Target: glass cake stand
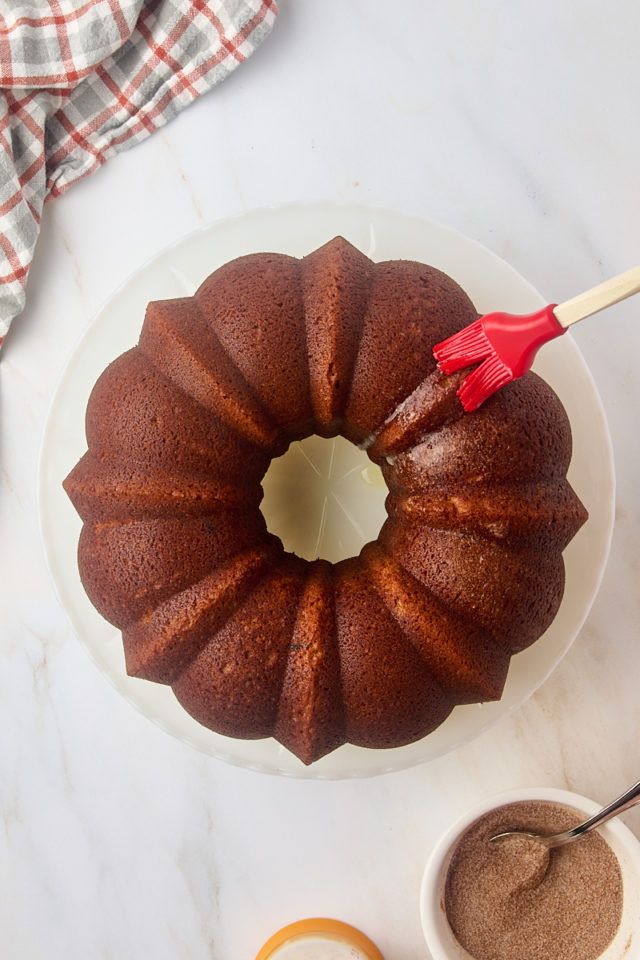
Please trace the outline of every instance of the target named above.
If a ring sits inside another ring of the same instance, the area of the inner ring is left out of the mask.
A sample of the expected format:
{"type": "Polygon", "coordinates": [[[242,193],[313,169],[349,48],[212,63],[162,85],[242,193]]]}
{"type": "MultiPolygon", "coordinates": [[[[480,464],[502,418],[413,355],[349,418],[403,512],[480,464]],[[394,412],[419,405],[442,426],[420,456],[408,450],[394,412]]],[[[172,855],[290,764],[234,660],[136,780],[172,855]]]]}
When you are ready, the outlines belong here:
{"type": "MultiPolygon", "coordinates": [[[[406,768],[441,755],[474,738],[523,702],[541,685],[568,650],[589,612],[605,567],[612,532],[615,482],[610,438],[598,392],[580,352],[568,334],[540,352],[533,368],[553,386],[566,408],[572,425],[574,446],[569,479],[591,516],[565,551],[566,588],[558,616],[538,642],[513,658],[501,701],[456,707],[439,729],[415,744],[387,750],[372,750],[345,745],[307,768],[273,739],[246,741],[219,736],[191,719],[179,705],[170,688],[126,676],[120,634],[96,612],[83,591],[77,569],[76,552],[81,523],[60,484],[85,450],[84,414],[91,387],[107,364],[136,343],[148,301],[190,295],[212,270],[235,257],[253,252],[272,251],[302,256],[339,233],[374,260],[417,259],[446,271],[466,290],[481,313],[496,308],[515,313],[530,312],[544,304],[543,298],[512,267],[481,245],[444,226],[388,211],[354,206],[312,204],[263,209],[207,227],[179,241],[136,271],[99,313],[75,349],[55,391],[43,438],[39,468],[39,512],[45,551],[58,594],[76,633],[97,665],[122,695],[158,725],[183,741],[222,760],[255,770],[297,777],[329,779],[369,776],[406,768]]],[[[331,561],[358,551],[363,542],[376,537],[383,521],[385,489],[381,476],[363,453],[339,438],[333,442],[311,437],[273,465],[265,479],[265,514],[270,528],[285,532],[289,544],[308,557],[316,550],[331,561]],[[308,492],[291,503],[292,472],[301,470],[294,485],[308,492]]]]}

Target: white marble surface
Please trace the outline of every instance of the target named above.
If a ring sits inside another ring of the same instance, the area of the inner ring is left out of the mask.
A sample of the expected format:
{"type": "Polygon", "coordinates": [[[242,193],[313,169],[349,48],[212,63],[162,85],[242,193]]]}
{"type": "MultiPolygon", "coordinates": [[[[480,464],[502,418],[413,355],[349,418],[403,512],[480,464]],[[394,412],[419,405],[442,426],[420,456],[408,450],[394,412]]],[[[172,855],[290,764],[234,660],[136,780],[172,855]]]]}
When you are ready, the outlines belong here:
{"type": "MultiPolygon", "coordinates": [[[[589,0],[525,2],[384,3],[379,0],[283,0],[273,35],[235,75],[149,141],[110,163],[48,207],[32,273],[26,313],[13,325],[0,365],[0,510],[1,550],[0,797],[0,956],[13,960],[140,957],[233,960],[250,957],[277,926],[306,915],[331,915],[363,927],[390,960],[427,958],[419,923],[417,890],[426,856],[442,829],[474,800],[496,790],[533,784],[567,787],[604,802],[640,776],[638,739],[639,515],[640,305],[631,301],[583,324],[575,335],[598,384],[611,428],[618,476],[617,518],[608,570],[587,623],[566,659],[530,701],[483,736],[447,757],[404,772],[364,781],[320,782],[279,779],[227,766],[177,743],[132,709],[100,676],[72,632],[50,584],[40,541],[35,498],[37,457],[47,409],[58,377],[78,337],[113,289],[160,248],[209,221],[282,201],[329,200],[384,206],[447,223],[506,258],[551,300],[560,300],[640,261],[638,168],[640,83],[637,53],[640,8],[631,0],[609,6],[589,0]]],[[[640,834],[640,810],[625,819],[640,834]]]]}

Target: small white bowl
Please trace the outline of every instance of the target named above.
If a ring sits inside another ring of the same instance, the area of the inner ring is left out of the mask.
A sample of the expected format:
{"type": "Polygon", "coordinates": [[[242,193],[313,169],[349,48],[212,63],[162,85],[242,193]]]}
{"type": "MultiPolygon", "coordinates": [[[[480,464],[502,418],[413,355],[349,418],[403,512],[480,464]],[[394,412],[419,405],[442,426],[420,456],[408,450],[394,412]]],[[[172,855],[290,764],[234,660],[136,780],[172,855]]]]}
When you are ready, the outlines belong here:
{"type": "MultiPolygon", "coordinates": [[[[549,801],[573,808],[587,817],[598,811],[602,805],[574,793],[554,788],[531,788],[514,790],[486,798],[478,803],[450,827],[435,846],[426,865],[420,892],[420,907],[423,932],[433,960],[470,960],[470,955],[456,940],[447,920],[444,908],[444,885],[452,852],[459,837],[475,821],[493,809],[511,803],[530,800],[549,801]]],[[[615,819],[598,829],[619,860],[623,882],[623,912],[619,930],[599,960],[640,960],[640,843],[633,833],[619,820],[615,819]]]]}

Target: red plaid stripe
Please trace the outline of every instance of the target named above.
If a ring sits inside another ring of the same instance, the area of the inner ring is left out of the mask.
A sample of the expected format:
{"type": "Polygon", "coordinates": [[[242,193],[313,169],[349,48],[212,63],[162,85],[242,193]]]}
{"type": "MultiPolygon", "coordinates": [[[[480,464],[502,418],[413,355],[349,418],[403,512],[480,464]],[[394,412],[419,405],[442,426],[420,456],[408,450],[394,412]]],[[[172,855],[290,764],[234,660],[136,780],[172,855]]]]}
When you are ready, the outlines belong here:
{"type": "MultiPolygon", "coordinates": [[[[146,23],[145,18],[141,17],[138,26],[139,31],[148,44],[150,50],[156,59],[155,63],[151,60],[148,66],[148,74],[152,71],[157,62],[161,60],[169,66],[176,75],[179,74],[182,68],[178,61],[172,56],[165,43],[155,43],[150,29],[146,23]]],[[[189,89],[194,97],[197,95],[195,90],[189,84],[189,89]]],[[[134,82],[133,86],[137,86],[134,82]]]]}
{"type": "Polygon", "coordinates": [[[127,22],[122,13],[118,0],[108,0],[111,14],[114,22],[119,31],[122,42],[123,42],[129,37],[129,30],[127,22]]]}
{"type": "Polygon", "coordinates": [[[22,264],[15,248],[4,234],[0,233],[0,248],[4,254],[11,269],[8,273],[0,275],[0,281],[3,283],[12,283],[16,281],[23,285],[25,284],[28,270],[28,265],[22,264]]]}
{"type": "Polygon", "coordinates": [[[240,61],[245,58],[238,51],[236,46],[233,41],[226,38],[222,24],[220,20],[213,11],[208,6],[205,0],[195,0],[194,7],[208,17],[218,32],[222,46],[233,56],[240,61]]]}
{"type": "Polygon", "coordinates": [[[58,28],[56,32],[60,50],[63,67],[63,72],[68,79],[70,84],[75,84],[79,77],[74,64],[68,33],[68,24],[65,19],[62,9],[58,0],[49,0],[50,6],[58,28]]]}
{"type": "Polygon", "coordinates": [[[0,17],[0,34],[9,35],[17,31],[20,27],[29,26],[40,27],[53,25],[57,26],[61,23],[69,23],[82,17],[94,6],[94,0],[88,0],[88,2],[78,7],[63,14],[40,15],[36,17],[24,15],[16,17],[11,24],[7,24],[4,16],[0,17]]]}
{"type": "Polygon", "coordinates": [[[11,320],[24,305],[24,290],[45,200],[63,193],[72,183],[96,169],[110,156],[146,137],[241,63],[268,33],[278,12],[275,0],[91,0],[78,4],[71,0],[48,0],[41,16],[33,16],[33,7],[15,7],[11,15],[0,15],[0,246],[7,272],[0,271],[0,345],[11,320]]]}

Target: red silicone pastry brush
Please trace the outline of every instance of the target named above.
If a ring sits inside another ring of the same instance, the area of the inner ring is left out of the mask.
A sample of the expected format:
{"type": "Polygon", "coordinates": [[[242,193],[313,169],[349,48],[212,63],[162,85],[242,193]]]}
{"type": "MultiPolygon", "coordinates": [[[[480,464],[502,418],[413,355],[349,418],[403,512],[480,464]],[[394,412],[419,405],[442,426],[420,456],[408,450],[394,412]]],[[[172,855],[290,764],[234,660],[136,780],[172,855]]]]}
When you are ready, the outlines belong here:
{"type": "Polygon", "coordinates": [[[458,391],[464,409],[468,412],[475,410],[491,395],[506,384],[520,377],[531,367],[535,354],[541,345],[562,335],[573,324],[640,291],[640,265],[559,305],[553,304],[529,315],[514,315],[497,312],[484,315],[465,328],[434,347],[433,354],[441,370],[447,374],[477,363],[478,367],[465,377],[458,391]]]}

